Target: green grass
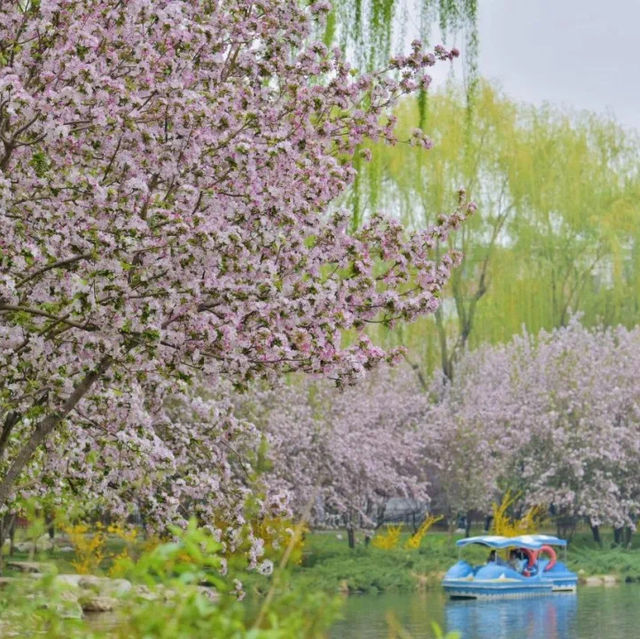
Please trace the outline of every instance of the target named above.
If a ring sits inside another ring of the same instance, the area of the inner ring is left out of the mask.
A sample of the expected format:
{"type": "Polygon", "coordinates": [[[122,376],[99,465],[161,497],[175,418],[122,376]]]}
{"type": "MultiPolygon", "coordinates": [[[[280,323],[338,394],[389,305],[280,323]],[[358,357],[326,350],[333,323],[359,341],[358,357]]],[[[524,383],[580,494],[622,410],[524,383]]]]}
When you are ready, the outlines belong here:
{"type": "MultiPolygon", "coordinates": [[[[289,583],[291,587],[334,592],[338,590],[351,593],[374,593],[384,591],[411,591],[417,588],[438,586],[443,573],[458,559],[459,553],[454,541],[462,535],[452,537],[443,532],[427,533],[419,550],[406,550],[401,547],[391,550],[383,550],[358,543],[354,549],[348,548],[344,531],[310,533],[307,537],[301,565],[292,567],[289,583]]],[[[607,530],[603,535],[603,548],[598,547],[587,530],[578,530],[568,550],[567,563],[569,568],[586,576],[593,575],[614,574],[624,581],[640,581],[640,548],[638,542],[630,549],[612,547],[613,533],[607,530]]],[[[252,573],[243,580],[250,592],[261,594],[269,587],[269,579],[252,573]]],[[[487,556],[487,548],[472,546],[464,549],[463,558],[473,563],[483,563],[487,556]]],[[[398,546],[402,546],[408,535],[406,533],[398,546]]],[[[483,530],[474,530],[471,534],[483,534],[483,530]]],[[[559,559],[563,561],[563,551],[559,550],[559,559]]]]}
{"type": "Polygon", "coordinates": [[[611,574],[616,575],[625,581],[632,582],[640,581],[640,536],[636,535],[632,536],[632,545],[630,549],[618,546],[613,543],[613,534],[612,530],[606,530],[602,535],[602,547],[598,546],[593,540],[590,532],[580,529],[573,538],[568,551],[567,564],[570,569],[585,575],[596,575],[611,574]]]}
{"type": "Polygon", "coordinates": [[[640,582],[640,550],[636,549],[630,550],[619,548],[592,549],[579,547],[573,547],[570,553],[567,563],[570,569],[585,575],[597,575],[612,574],[627,582],[640,582]]]}
{"type": "MultiPolygon", "coordinates": [[[[333,531],[312,533],[307,536],[301,565],[292,567],[290,583],[293,587],[329,591],[343,590],[352,593],[373,593],[392,590],[405,591],[414,590],[420,581],[424,587],[438,584],[442,574],[458,558],[458,550],[446,534],[429,534],[423,540],[421,548],[417,550],[408,550],[401,547],[409,534],[403,536],[398,548],[391,550],[384,550],[359,542],[353,550],[348,547],[345,534],[333,531]]],[[[248,587],[259,593],[268,587],[268,581],[258,575],[249,575],[245,581],[248,587]]],[[[473,561],[485,561],[486,550],[477,548],[478,556],[473,561]]]]}

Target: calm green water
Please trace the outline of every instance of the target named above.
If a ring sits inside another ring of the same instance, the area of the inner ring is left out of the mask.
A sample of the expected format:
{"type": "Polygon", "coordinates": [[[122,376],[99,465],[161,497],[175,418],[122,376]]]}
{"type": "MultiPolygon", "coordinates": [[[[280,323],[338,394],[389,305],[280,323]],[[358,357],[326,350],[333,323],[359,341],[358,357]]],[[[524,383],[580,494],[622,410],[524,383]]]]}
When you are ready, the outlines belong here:
{"type": "Polygon", "coordinates": [[[640,585],[623,585],[608,588],[580,588],[577,595],[563,594],[535,598],[489,602],[477,601],[450,601],[439,591],[404,596],[395,594],[354,596],[347,600],[344,610],[344,620],[337,623],[332,630],[331,639],[388,639],[387,613],[392,612],[414,639],[432,639],[431,622],[436,620],[444,630],[460,630],[463,639],[634,639],[640,636],[640,585]]]}

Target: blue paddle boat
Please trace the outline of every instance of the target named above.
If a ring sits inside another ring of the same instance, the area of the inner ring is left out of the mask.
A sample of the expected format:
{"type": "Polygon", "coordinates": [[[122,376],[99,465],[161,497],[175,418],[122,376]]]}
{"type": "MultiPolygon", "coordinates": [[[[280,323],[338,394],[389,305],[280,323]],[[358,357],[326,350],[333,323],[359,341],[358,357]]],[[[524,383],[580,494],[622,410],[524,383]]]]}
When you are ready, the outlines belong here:
{"type": "Polygon", "coordinates": [[[514,537],[491,536],[491,535],[473,537],[457,540],[456,545],[461,548],[473,544],[479,544],[492,549],[486,564],[474,567],[466,561],[461,559],[448,570],[443,579],[442,585],[451,598],[462,599],[521,597],[545,595],[561,592],[575,592],[577,583],[577,575],[567,569],[564,563],[558,561],[554,547],[566,548],[567,541],[550,535],[537,534],[514,537]],[[502,558],[498,551],[509,551],[509,560],[502,558]]]}

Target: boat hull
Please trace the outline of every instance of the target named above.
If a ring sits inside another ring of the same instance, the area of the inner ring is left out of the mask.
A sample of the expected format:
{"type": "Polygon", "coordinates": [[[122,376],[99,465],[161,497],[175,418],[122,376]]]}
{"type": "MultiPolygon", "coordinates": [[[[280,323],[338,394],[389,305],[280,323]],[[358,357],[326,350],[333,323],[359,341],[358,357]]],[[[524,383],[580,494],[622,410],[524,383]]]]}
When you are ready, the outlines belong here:
{"type": "Polygon", "coordinates": [[[546,562],[540,562],[540,572],[533,576],[525,576],[507,565],[492,563],[483,566],[473,567],[465,561],[459,561],[449,569],[442,582],[445,591],[452,599],[473,599],[518,598],[537,596],[545,596],[563,592],[575,592],[577,583],[577,576],[559,562],[550,570],[545,570],[546,562]]]}
{"type": "Polygon", "coordinates": [[[535,596],[547,596],[553,594],[553,584],[541,582],[533,583],[492,580],[479,580],[469,581],[453,579],[449,580],[445,579],[442,584],[445,591],[452,599],[482,599],[505,598],[523,598],[535,596]]]}

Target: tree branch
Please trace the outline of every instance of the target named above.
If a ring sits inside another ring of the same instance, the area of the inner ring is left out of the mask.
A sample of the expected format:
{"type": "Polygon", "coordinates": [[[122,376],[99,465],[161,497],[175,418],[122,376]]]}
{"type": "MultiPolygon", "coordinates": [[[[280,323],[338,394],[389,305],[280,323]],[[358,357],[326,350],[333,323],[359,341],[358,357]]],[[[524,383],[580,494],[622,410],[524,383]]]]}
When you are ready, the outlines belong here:
{"type": "Polygon", "coordinates": [[[44,317],[55,321],[59,323],[63,323],[69,326],[88,331],[94,331],[97,327],[88,323],[82,324],[65,319],[38,309],[32,309],[28,307],[17,305],[2,305],[0,308],[0,313],[5,312],[25,312],[32,315],[44,317]]]}
{"type": "Polygon", "coordinates": [[[31,459],[38,448],[47,438],[50,434],[75,407],[86,394],[97,380],[108,370],[114,360],[109,356],[104,356],[95,369],[86,374],[84,378],[78,383],[71,394],[63,404],[59,411],[52,412],[40,421],[26,443],[20,450],[0,484],[0,506],[5,504],[16,482],[24,468],[31,459]]]}
{"type": "Polygon", "coordinates": [[[50,264],[20,280],[15,286],[18,288],[42,274],[50,270],[63,267],[91,257],[91,253],[85,253],[50,264]]]}
{"type": "Polygon", "coordinates": [[[20,420],[20,414],[14,411],[11,411],[6,415],[0,436],[0,459],[2,458],[7,445],[8,440],[11,433],[14,427],[20,420]]]}

